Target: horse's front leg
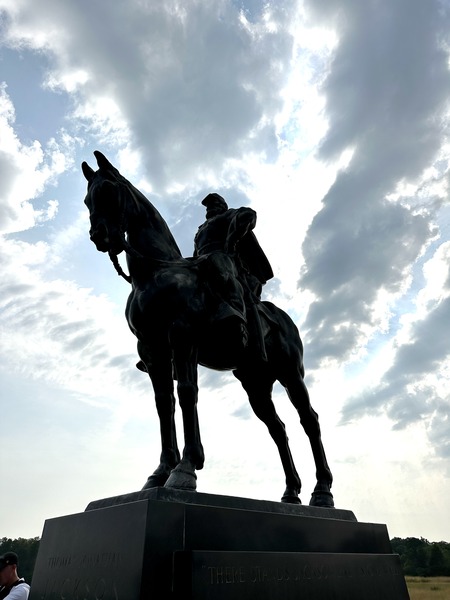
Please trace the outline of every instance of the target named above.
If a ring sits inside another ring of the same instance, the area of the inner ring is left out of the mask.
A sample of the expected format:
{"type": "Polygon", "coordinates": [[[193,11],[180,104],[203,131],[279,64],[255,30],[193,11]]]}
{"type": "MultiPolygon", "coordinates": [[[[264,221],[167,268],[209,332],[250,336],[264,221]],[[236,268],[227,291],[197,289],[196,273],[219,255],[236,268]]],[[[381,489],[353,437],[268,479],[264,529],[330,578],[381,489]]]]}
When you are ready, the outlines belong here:
{"type": "MultiPolygon", "coordinates": [[[[153,474],[149,476],[143,488],[141,489],[149,489],[155,487],[164,486],[172,470],[180,462],[180,455],[177,443],[175,421],[174,417],[175,411],[175,401],[171,360],[169,353],[165,361],[157,360],[139,363],[137,368],[147,371],[151,379],[154,391],[156,407],[160,422],[161,448],[160,462],[153,474]]],[[[141,356],[145,356],[144,352],[140,352],[141,356]]]]}
{"type": "Polygon", "coordinates": [[[181,461],[171,473],[164,487],[188,490],[196,490],[196,478],[195,470],[203,469],[204,459],[204,453],[200,435],[197,407],[198,396],[197,373],[197,346],[193,343],[187,327],[178,325],[171,333],[171,341],[173,349],[173,356],[177,385],[178,397],[182,413],[185,445],[183,451],[181,461]]]}

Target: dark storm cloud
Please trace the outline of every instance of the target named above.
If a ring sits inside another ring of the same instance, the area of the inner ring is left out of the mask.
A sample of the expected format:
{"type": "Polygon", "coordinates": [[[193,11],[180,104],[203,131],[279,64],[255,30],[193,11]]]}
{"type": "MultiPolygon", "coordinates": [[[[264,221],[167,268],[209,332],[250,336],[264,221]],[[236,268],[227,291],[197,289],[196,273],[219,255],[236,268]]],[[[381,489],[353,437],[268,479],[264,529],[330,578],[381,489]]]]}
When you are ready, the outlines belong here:
{"type": "Polygon", "coordinates": [[[407,1],[393,3],[371,2],[308,3],[316,19],[337,27],[339,41],[323,85],[329,128],[319,150],[321,160],[335,159],[347,148],[354,148],[354,155],[348,168],[339,174],[323,201],[323,208],[314,218],[303,245],[306,267],[299,286],[312,290],[317,297],[308,314],[306,324],[316,366],[323,357],[345,360],[358,344],[363,324],[373,325],[373,306],[380,288],[394,293],[401,289],[409,269],[436,232],[432,214],[412,210],[405,205],[386,201],[385,196],[395,190],[397,183],[404,179],[417,180],[434,159],[443,141],[442,119],[450,91],[448,56],[441,45],[448,25],[448,16],[440,13],[438,2],[407,1]]]}

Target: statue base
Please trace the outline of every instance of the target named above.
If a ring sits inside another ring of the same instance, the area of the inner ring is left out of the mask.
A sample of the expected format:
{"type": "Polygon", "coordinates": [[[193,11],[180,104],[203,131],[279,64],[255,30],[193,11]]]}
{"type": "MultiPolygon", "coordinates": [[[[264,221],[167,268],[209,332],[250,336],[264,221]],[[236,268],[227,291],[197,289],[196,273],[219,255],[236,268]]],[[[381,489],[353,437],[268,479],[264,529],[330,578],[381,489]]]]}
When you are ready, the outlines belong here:
{"type": "Polygon", "coordinates": [[[31,586],[30,600],[76,599],[93,600],[142,600],[152,598],[159,600],[292,600],[304,599],[337,600],[401,600],[409,598],[398,556],[393,554],[385,525],[358,522],[351,511],[286,504],[157,488],[92,502],[83,513],[46,520],[31,586]]]}

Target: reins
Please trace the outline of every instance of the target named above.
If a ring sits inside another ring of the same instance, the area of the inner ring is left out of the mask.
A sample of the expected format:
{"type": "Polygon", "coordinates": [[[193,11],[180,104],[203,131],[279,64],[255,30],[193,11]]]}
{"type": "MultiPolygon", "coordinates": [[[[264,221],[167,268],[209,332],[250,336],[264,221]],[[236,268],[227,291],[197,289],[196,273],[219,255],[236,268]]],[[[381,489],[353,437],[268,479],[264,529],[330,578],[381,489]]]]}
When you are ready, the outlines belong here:
{"type": "MultiPolygon", "coordinates": [[[[135,250],[130,246],[125,238],[125,216],[126,202],[123,190],[124,184],[118,181],[117,183],[119,190],[119,196],[121,207],[121,213],[119,221],[119,233],[124,250],[131,256],[138,258],[143,258],[142,255],[135,250]]],[[[132,278],[124,272],[119,262],[117,255],[109,251],[108,255],[118,275],[122,277],[130,284],[132,283],[132,278]]]]}
{"type": "MultiPolygon", "coordinates": [[[[185,266],[193,267],[195,263],[188,258],[181,257],[179,261],[175,260],[165,260],[147,257],[143,256],[131,247],[125,239],[123,241],[125,252],[130,255],[143,260],[149,263],[153,263],[157,266],[164,267],[173,267],[175,263],[179,263],[185,266]]],[[[132,284],[132,278],[124,272],[118,260],[118,256],[108,251],[108,255],[118,275],[124,278],[128,283],[132,284]]]]}
{"type": "Polygon", "coordinates": [[[108,253],[109,257],[112,262],[115,269],[118,275],[122,277],[130,284],[132,283],[132,278],[124,272],[118,260],[117,255],[113,254],[110,250],[108,253]]]}

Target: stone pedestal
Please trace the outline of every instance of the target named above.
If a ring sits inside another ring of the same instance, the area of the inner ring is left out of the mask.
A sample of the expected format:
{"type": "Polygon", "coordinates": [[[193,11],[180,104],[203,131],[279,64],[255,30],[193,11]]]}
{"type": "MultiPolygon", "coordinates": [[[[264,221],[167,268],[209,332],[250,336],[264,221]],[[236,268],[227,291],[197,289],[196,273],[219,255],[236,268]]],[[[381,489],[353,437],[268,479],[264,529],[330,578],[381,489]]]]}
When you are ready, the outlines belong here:
{"type": "Polygon", "coordinates": [[[398,556],[393,555],[385,525],[357,522],[351,511],[320,508],[156,488],[152,490],[91,502],[84,513],[46,520],[31,588],[30,600],[251,600],[295,600],[301,599],[340,600],[398,600],[409,599],[398,556]]]}

